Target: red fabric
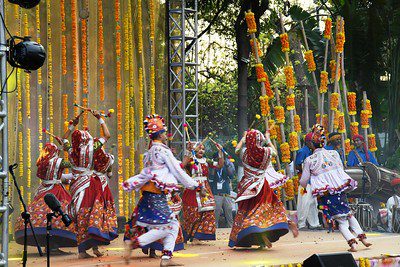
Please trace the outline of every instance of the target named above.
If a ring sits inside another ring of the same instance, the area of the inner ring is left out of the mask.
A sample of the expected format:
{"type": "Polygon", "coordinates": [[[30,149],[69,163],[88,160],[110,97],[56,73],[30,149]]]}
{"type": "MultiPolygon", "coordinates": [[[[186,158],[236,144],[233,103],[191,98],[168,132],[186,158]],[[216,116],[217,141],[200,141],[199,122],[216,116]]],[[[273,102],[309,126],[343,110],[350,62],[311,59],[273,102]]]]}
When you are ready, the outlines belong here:
{"type": "Polygon", "coordinates": [[[391,181],[391,186],[395,186],[400,184],[400,178],[397,178],[391,181]]]}
{"type": "Polygon", "coordinates": [[[240,201],[238,205],[238,208],[242,210],[252,210],[257,206],[261,204],[268,203],[277,203],[279,200],[277,196],[274,192],[270,187],[267,181],[265,181],[263,186],[261,190],[257,196],[249,199],[245,201],[240,201]]]}
{"type": "MultiPolygon", "coordinates": [[[[196,190],[185,189],[182,196],[182,202],[184,206],[191,206],[198,207],[198,204],[196,198],[196,190]]],[[[212,191],[208,181],[205,181],[202,183],[208,194],[213,197],[212,191]]]]}
{"type": "Polygon", "coordinates": [[[79,130],[75,130],[72,134],[71,138],[72,142],[72,151],[69,158],[71,159],[72,163],[76,166],[83,167],[87,167],[85,166],[80,166],[80,156],[81,146],[84,146],[88,144],[91,139],[93,139],[93,138],[88,131],[79,130]]]}
{"type": "Polygon", "coordinates": [[[354,143],[356,139],[358,139],[362,141],[363,142],[364,142],[363,146],[364,152],[366,156],[366,160],[369,161],[370,159],[367,147],[365,143],[365,140],[363,136],[358,134],[353,135],[353,138],[352,139],[354,143]]]}
{"type": "Polygon", "coordinates": [[[359,139],[364,142],[365,140],[363,136],[358,134],[353,135],[353,138],[352,139],[354,143],[356,139],[359,139]]]}
{"type": "Polygon", "coordinates": [[[41,179],[45,179],[46,177],[47,171],[49,168],[49,161],[53,158],[58,157],[59,148],[53,143],[46,143],[42,150],[41,151],[39,158],[38,158],[36,163],[37,169],[37,177],[41,179]]]}
{"type": "Polygon", "coordinates": [[[94,158],[93,162],[94,170],[100,172],[105,173],[110,168],[112,163],[113,163],[114,158],[111,154],[104,152],[106,151],[102,148],[100,148],[95,151],[94,152],[93,158],[94,158]]]}
{"type": "Polygon", "coordinates": [[[305,141],[307,142],[311,142],[312,140],[313,133],[311,132],[309,133],[307,133],[305,137],[305,141]]]}
{"type": "Polygon", "coordinates": [[[257,130],[251,130],[247,133],[246,138],[246,150],[244,154],[243,158],[245,158],[248,164],[253,167],[256,168],[261,168],[262,164],[264,167],[266,161],[265,157],[266,155],[266,151],[268,148],[262,146],[263,141],[265,141],[264,135],[259,131],[257,130]]]}

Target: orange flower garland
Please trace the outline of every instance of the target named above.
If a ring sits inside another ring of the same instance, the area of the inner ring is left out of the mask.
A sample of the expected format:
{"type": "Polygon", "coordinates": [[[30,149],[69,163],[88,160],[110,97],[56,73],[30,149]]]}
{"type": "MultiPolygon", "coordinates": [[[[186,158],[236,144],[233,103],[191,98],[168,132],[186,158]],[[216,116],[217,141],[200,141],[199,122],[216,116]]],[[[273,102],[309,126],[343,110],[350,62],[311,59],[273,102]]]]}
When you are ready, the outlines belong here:
{"type": "Polygon", "coordinates": [[[255,65],[257,80],[258,82],[262,82],[266,81],[266,78],[265,77],[267,76],[264,70],[263,64],[261,63],[259,63],[255,65]]]}
{"type": "Polygon", "coordinates": [[[295,116],[294,114],[294,130],[299,133],[302,131],[301,126],[300,117],[297,113],[295,116]]]}
{"type": "Polygon", "coordinates": [[[290,50],[290,46],[289,42],[288,35],[287,33],[282,33],[284,34],[280,34],[281,46],[282,53],[283,52],[289,52],[290,50]]]}
{"type": "Polygon", "coordinates": [[[274,94],[271,88],[270,83],[270,82],[267,75],[266,76],[266,81],[264,81],[264,85],[266,90],[266,95],[271,99],[275,98],[274,97],[274,94]]]}
{"type": "Polygon", "coordinates": [[[286,85],[288,89],[294,89],[295,85],[295,81],[293,71],[293,67],[291,66],[287,66],[284,68],[284,72],[286,80],[286,85]]]}
{"type": "Polygon", "coordinates": [[[288,200],[289,201],[294,199],[295,191],[294,192],[293,180],[291,179],[289,179],[284,186],[286,196],[286,200],[288,200]]]}
{"type": "Polygon", "coordinates": [[[62,74],[65,75],[67,74],[67,64],[66,62],[67,56],[66,37],[64,33],[66,30],[65,10],[65,0],[60,0],[60,5],[61,25],[61,29],[62,33],[61,40],[61,51],[62,65],[61,63],[62,69],[62,74]]]}
{"type": "MultiPolygon", "coordinates": [[[[139,121],[143,121],[144,119],[143,100],[144,102],[143,84],[143,71],[141,67],[139,67],[139,78],[138,76],[139,82],[138,80],[139,86],[139,121]]],[[[144,133],[143,127],[143,123],[139,123],[139,137],[143,137],[144,133]]]]}
{"type": "Polygon", "coordinates": [[[344,114],[343,112],[340,112],[338,116],[338,132],[341,133],[345,133],[346,131],[345,119],[344,114]]]}
{"type": "Polygon", "coordinates": [[[285,142],[280,145],[280,146],[282,157],[282,162],[285,163],[290,163],[290,151],[289,144],[286,142],[285,142]]]}
{"type": "Polygon", "coordinates": [[[278,199],[281,200],[281,187],[278,187],[277,189],[276,187],[274,191],[278,199]]]}
{"type": "Polygon", "coordinates": [[[294,110],[295,108],[295,96],[293,93],[286,96],[286,106],[287,110],[294,110]]]}
{"type": "MultiPolygon", "coordinates": [[[[74,98],[73,101],[76,102],[78,101],[78,88],[79,84],[78,83],[79,79],[78,66],[78,50],[77,46],[78,40],[78,33],[77,18],[76,14],[77,10],[77,5],[76,0],[71,0],[71,15],[72,27],[71,31],[72,41],[72,51],[73,73],[73,94],[74,98]]],[[[76,116],[78,113],[78,109],[76,106],[74,109],[74,115],[76,116]]]]}
{"type": "Polygon", "coordinates": [[[347,93],[347,97],[348,107],[349,115],[355,115],[357,114],[356,107],[356,93],[354,92],[349,92],[347,93]]]}
{"type": "MultiPolygon", "coordinates": [[[[336,74],[336,62],[335,60],[331,60],[329,64],[330,69],[331,73],[331,80],[334,81],[336,74]]],[[[338,76],[337,78],[339,81],[340,77],[340,65],[339,67],[338,76]]]]}
{"type": "Polygon", "coordinates": [[[117,0],[115,2],[115,17],[116,27],[115,29],[116,33],[115,35],[116,39],[115,43],[116,59],[116,77],[117,83],[116,81],[117,92],[121,91],[122,87],[121,65],[121,34],[120,29],[121,31],[120,20],[120,2],[121,1],[117,0]]]}
{"type": "Polygon", "coordinates": [[[299,150],[299,147],[298,136],[297,132],[294,131],[289,134],[289,138],[290,150],[291,151],[293,152],[299,150]]]}
{"type": "Polygon", "coordinates": [[[105,86],[104,82],[105,80],[103,64],[104,65],[104,44],[103,23],[103,0],[98,0],[97,2],[98,24],[98,33],[97,31],[98,37],[98,45],[97,49],[98,53],[98,62],[100,66],[99,69],[99,92],[100,100],[104,102],[105,94],[105,86]]]}
{"type": "Polygon", "coordinates": [[[316,115],[316,122],[320,124],[321,122],[321,115],[322,114],[318,113],[316,115]]]}
{"type": "Polygon", "coordinates": [[[324,31],[323,35],[324,33],[324,38],[328,40],[331,38],[332,22],[331,18],[327,18],[325,21],[325,27],[324,31]]]}
{"type": "Polygon", "coordinates": [[[339,121],[340,111],[336,110],[334,114],[334,122],[333,120],[334,129],[338,129],[339,125],[339,121]]]}
{"type": "MultiPolygon", "coordinates": [[[[87,116],[83,116],[83,126],[84,128],[88,127],[88,116],[86,115],[87,116]]],[[[82,104],[84,107],[88,107],[88,98],[85,97],[82,99],[82,103],[84,104],[82,104]]]]}
{"type": "Polygon", "coordinates": [[[369,120],[368,115],[369,117],[369,111],[367,110],[362,110],[361,113],[361,126],[364,130],[365,129],[369,128],[369,120]]]}
{"type": "Polygon", "coordinates": [[[268,122],[268,123],[270,134],[271,139],[276,139],[277,137],[277,130],[275,126],[275,121],[272,119],[271,118],[268,122]]]}
{"type": "MultiPolygon", "coordinates": [[[[260,45],[258,40],[256,38],[256,43],[258,55],[258,57],[262,57],[263,54],[260,48],[260,45]]],[[[252,51],[252,54],[255,55],[255,50],[254,43],[253,39],[250,39],[250,43],[252,51]]]]}
{"type": "Polygon", "coordinates": [[[359,124],[358,122],[351,122],[350,126],[351,136],[353,136],[359,134],[358,128],[359,124]]]}
{"type": "MultiPolygon", "coordinates": [[[[42,128],[43,120],[43,104],[42,95],[39,94],[38,97],[38,128],[40,129],[42,128]]],[[[39,131],[39,137],[38,139],[39,143],[39,147],[41,143],[42,145],[43,137],[43,132],[41,131],[39,131]]]]}
{"type": "Polygon", "coordinates": [[[322,126],[326,129],[328,129],[329,124],[328,115],[329,114],[324,114],[322,120],[322,126]]]}
{"type": "Polygon", "coordinates": [[[285,123],[285,119],[284,108],[281,106],[275,106],[274,108],[274,112],[275,118],[277,123],[285,123]]]}
{"type": "Polygon", "coordinates": [[[305,52],[305,57],[307,64],[309,73],[310,72],[312,72],[316,70],[316,65],[314,60],[313,51],[311,50],[309,50],[305,52]]]}
{"type": "Polygon", "coordinates": [[[333,93],[331,94],[330,105],[330,110],[335,111],[336,111],[339,105],[339,94],[337,93],[333,93]]]}
{"type": "Polygon", "coordinates": [[[292,177],[294,190],[295,195],[299,194],[298,193],[299,183],[299,179],[298,175],[295,175],[292,177]]]}
{"type": "Polygon", "coordinates": [[[271,156],[271,162],[272,164],[276,164],[277,163],[276,159],[277,158],[273,156],[272,158],[271,156]]]}
{"type": "Polygon", "coordinates": [[[339,53],[343,53],[344,45],[345,41],[345,37],[343,32],[339,32],[336,36],[336,52],[339,53]]]}
{"type": "Polygon", "coordinates": [[[368,137],[368,147],[371,152],[373,152],[377,151],[377,148],[376,143],[375,134],[369,134],[368,137]]]}
{"type": "Polygon", "coordinates": [[[270,107],[268,101],[269,100],[267,95],[263,96],[260,96],[259,98],[260,100],[261,114],[264,118],[265,117],[270,113],[270,107]]]}
{"type": "Polygon", "coordinates": [[[248,31],[250,34],[258,32],[257,31],[257,26],[255,20],[254,13],[250,12],[246,12],[245,17],[248,29],[248,31]]]}
{"type": "Polygon", "coordinates": [[[87,44],[88,40],[87,35],[87,20],[82,18],[81,23],[81,42],[82,62],[81,66],[82,70],[82,80],[83,92],[84,94],[88,94],[88,57],[87,52],[88,54],[88,48],[87,44]]]}
{"type": "Polygon", "coordinates": [[[281,127],[277,124],[275,124],[275,127],[277,135],[277,139],[278,143],[282,143],[282,134],[280,128],[281,127]]]}
{"type": "Polygon", "coordinates": [[[322,95],[322,93],[326,93],[327,92],[328,80],[328,72],[324,71],[321,71],[320,76],[320,86],[319,91],[322,95]]]}
{"type": "Polygon", "coordinates": [[[371,103],[369,99],[367,99],[366,102],[366,109],[369,113],[368,118],[372,118],[372,110],[371,103]]]}
{"type": "Polygon", "coordinates": [[[18,142],[19,166],[19,174],[22,178],[24,175],[24,159],[23,142],[23,133],[24,132],[20,131],[18,133],[18,142]]]}
{"type": "Polygon", "coordinates": [[[349,140],[348,137],[345,141],[345,154],[348,155],[352,149],[351,146],[350,138],[349,140]]]}

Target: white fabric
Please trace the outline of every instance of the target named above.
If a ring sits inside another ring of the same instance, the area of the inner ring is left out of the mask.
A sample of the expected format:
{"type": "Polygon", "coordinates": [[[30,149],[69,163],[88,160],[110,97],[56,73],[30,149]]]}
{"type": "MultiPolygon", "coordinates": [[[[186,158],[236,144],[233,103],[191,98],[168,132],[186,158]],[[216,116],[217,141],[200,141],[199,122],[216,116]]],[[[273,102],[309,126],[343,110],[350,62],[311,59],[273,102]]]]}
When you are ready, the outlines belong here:
{"type": "Polygon", "coordinates": [[[138,239],[140,246],[145,246],[156,241],[160,239],[163,239],[163,249],[166,250],[173,252],[174,251],[175,243],[179,230],[179,223],[177,219],[173,219],[169,224],[162,228],[150,227],[146,227],[150,230],[148,232],[140,236],[138,239]]]}
{"type": "Polygon", "coordinates": [[[155,142],[146,154],[144,160],[144,164],[145,168],[137,175],[130,178],[122,184],[125,191],[130,191],[134,189],[138,190],[146,183],[151,180],[151,181],[155,182],[156,186],[163,190],[173,191],[178,189],[178,181],[188,188],[192,189],[198,186],[198,182],[192,179],[181,167],[180,163],[174,156],[169,148],[163,144],[155,142]]]}
{"type": "Polygon", "coordinates": [[[318,215],[317,200],[314,196],[313,198],[310,188],[311,186],[308,184],[306,188],[307,193],[306,193],[302,195],[302,189],[303,188],[299,187],[297,204],[298,228],[302,228],[306,227],[306,222],[308,222],[310,226],[311,227],[315,227],[313,228],[320,226],[319,221],[318,215]]]}
{"type": "Polygon", "coordinates": [[[273,189],[281,186],[285,184],[289,178],[289,177],[276,171],[273,166],[271,162],[270,162],[266,171],[266,178],[269,184],[271,189],[273,189]]]}
{"type": "Polygon", "coordinates": [[[355,238],[359,235],[363,234],[363,231],[360,226],[357,220],[354,216],[350,216],[349,218],[347,217],[336,218],[335,220],[339,223],[339,229],[346,241],[348,241],[355,238]],[[349,226],[353,232],[354,232],[356,236],[353,235],[349,229],[349,226]]]}
{"type": "Polygon", "coordinates": [[[350,177],[347,173],[345,173],[342,161],[338,152],[334,150],[327,150],[323,148],[319,148],[315,150],[313,154],[305,159],[302,175],[299,183],[305,188],[311,179],[311,191],[314,196],[321,195],[327,192],[330,194],[337,194],[347,190],[348,191],[354,190],[357,186],[357,182],[350,177]]]}
{"type": "MultiPolygon", "coordinates": [[[[392,218],[393,214],[392,213],[392,209],[395,204],[395,200],[393,195],[392,197],[389,198],[386,204],[388,215],[387,214],[388,220],[388,231],[391,232],[392,232],[392,218]]],[[[400,203],[400,197],[396,195],[396,197],[399,203],[400,203]]]]}

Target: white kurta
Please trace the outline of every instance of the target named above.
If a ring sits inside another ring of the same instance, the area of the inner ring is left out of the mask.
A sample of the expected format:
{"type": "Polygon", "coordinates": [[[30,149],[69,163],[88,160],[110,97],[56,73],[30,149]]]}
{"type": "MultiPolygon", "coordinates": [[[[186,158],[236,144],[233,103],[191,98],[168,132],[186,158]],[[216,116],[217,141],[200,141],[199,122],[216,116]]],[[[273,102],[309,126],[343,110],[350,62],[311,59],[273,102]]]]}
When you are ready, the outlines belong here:
{"type": "Polygon", "coordinates": [[[399,204],[400,202],[400,197],[396,195],[389,198],[386,204],[388,215],[388,231],[391,232],[393,231],[392,221],[393,215],[392,213],[392,209],[395,204],[395,198],[393,197],[396,197],[398,201],[399,204]]]}

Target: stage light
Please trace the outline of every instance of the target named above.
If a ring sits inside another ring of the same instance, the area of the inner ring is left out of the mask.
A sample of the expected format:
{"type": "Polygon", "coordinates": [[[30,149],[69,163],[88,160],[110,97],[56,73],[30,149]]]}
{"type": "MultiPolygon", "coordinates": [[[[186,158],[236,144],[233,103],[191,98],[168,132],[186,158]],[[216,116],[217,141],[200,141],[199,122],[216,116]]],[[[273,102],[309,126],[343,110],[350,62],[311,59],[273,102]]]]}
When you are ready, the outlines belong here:
{"type": "Polygon", "coordinates": [[[28,71],[32,70],[36,70],[43,66],[44,62],[46,58],[46,53],[42,45],[30,40],[29,37],[20,38],[22,37],[16,37],[8,39],[7,43],[9,47],[9,51],[7,51],[7,60],[11,66],[23,69],[28,71]],[[16,44],[15,43],[15,39],[21,39],[22,41],[16,44]]]}
{"type": "Polygon", "coordinates": [[[9,0],[10,3],[16,4],[23,8],[29,9],[34,7],[40,3],[40,0],[9,0]]]}

